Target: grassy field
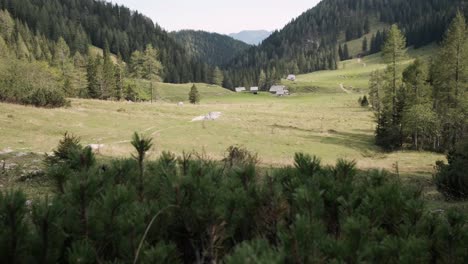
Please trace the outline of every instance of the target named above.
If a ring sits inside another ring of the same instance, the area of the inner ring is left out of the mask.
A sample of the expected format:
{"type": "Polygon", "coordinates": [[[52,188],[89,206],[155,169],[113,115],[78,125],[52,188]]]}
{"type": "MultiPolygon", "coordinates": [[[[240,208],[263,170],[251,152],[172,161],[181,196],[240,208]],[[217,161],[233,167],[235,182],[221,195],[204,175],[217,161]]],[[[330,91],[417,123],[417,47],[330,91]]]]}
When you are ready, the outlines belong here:
{"type": "MultiPolygon", "coordinates": [[[[319,71],[308,74],[298,75],[296,81],[293,82],[282,79],[282,83],[290,88],[290,90],[298,92],[317,92],[340,93],[344,93],[339,84],[343,84],[344,88],[352,92],[361,93],[365,93],[368,88],[368,82],[372,72],[378,70],[384,70],[386,66],[384,65],[380,52],[360,59],[354,59],[340,62],[338,66],[340,69],[333,71],[319,71]]],[[[437,47],[434,44],[417,49],[408,49],[408,59],[402,64],[407,65],[412,62],[415,58],[419,58],[427,60],[435,51],[437,47]]]]}
{"type": "MultiPolygon", "coordinates": [[[[0,149],[10,148],[17,151],[28,152],[49,152],[66,131],[80,136],[85,144],[104,144],[101,154],[107,156],[127,156],[131,150],[129,140],[134,131],[141,132],[154,138],[156,144],[154,156],[162,150],[169,150],[179,153],[192,150],[205,152],[214,158],[222,157],[226,148],[231,145],[242,145],[253,151],[258,152],[264,164],[271,165],[280,165],[291,164],[293,153],[301,151],[319,156],[327,163],[332,163],[339,158],[356,159],[361,168],[382,168],[391,169],[398,162],[402,172],[415,173],[429,173],[435,161],[444,157],[430,153],[404,152],[388,154],[383,153],[373,145],[373,137],[374,125],[372,112],[357,106],[358,95],[341,93],[331,94],[307,94],[281,98],[274,97],[269,94],[252,95],[248,94],[232,94],[214,86],[212,93],[202,92],[202,105],[186,105],[182,107],[173,102],[141,103],[108,102],[88,100],[72,100],[72,107],[65,109],[44,109],[6,104],[0,104],[0,122],[3,124],[0,129],[0,149]],[[222,112],[222,117],[217,121],[191,122],[193,118],[210,112],[222,112]],[[219,92],[220,96],[213,95],[219,92]]],[[[188,92],[189,85],[177,87],[177,93],[188,92]]]]}
{"type": "MultiPolygon", "coordinates": [[[[72,107],[59,109],[41,109],[32,107],[0,103],[0,159],[8,166],[18,165],[11,174],[2,170],[0,162],[0,187],[23,187],[29,195],[43,195],[50,192],[51,184],[33,176],[34,171],[41,166],[43,153],[51,152],[66,131],[80,136],[84,144],[104,144],[98,154],[101,158],[116,157],[129,157],[133,149],[128,141],[136,130],[154,139],[155,146],[149,155],[154,158],[166,149],[179,154],[185,151],[194,151],[205,154],[214,159],[221,159],[225,154],[226,148],[232,145],[239,145],[258,153],[263,167],[292,165],[294,152],[303,152],[319,156],[328,165],[340,158],[356,160],[360,169],[385,169],[395,172],[397,168],[404,179],[422,187],[432,209],[454,205],[468,211],[468,203],[446,203],[432,184],[433,167],[436,161],[445,159],[443,155],[425,152],[403,151],[391,153],[383,152],[373,144],[375,126],[372,112],[359,106],[357,100],[361,94],[355,92],[347,94],[336,85],[336,77],[343,75],[346,82],[365,89],[366,77],[370,72],[367,67],[357,67],[354,61],[347,61],[342,69],[334,72],[321,72],[298,76],[298,83],[310,88],[312,83],[320,83],[319,92],[298,94],[280,98],[267,93],[253,94],[237,94],[216,86],[197,84],[202,97],[201,105],[191,105],[186,101],[191,84],[154,84],[160,100],[153,104],[72,99],[72,107]],[[197,116],[205,115],[210,112],[222,112],[221,118],[215,121],[190,122],[197,116]],[[178,101],[186,102],[184,106],[177,106],[178,101]]],[[[364,59],[374,69],[382,67],[377,56],[371,56],[364,59]]],[[[423,56],[425,51],[419,50],[423,56]]]]}

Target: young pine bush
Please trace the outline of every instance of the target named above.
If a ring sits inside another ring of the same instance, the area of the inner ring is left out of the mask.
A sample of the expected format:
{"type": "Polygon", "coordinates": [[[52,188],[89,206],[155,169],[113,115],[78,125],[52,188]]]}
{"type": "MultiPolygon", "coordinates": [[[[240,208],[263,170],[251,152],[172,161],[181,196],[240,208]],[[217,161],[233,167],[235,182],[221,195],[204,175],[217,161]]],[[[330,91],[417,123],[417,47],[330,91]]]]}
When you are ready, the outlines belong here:
{"type": "Polygon", "coordinates": [[[78,137],[65,133],[63,139],[59,143],[57,149],[53,150],[53,154],[51,155],[46,154],[45,161],[47,173],[54,181],[59,191],[63,194],[66,180],[68,178],[77,172],[84,170],[89,170],[97,162],[91,148],[82,146],[78,137]]]}
{"type": "Polygon", "coordinates": [[[193,84],[189,93],[189,102],[192,104],[198,104],[200,101],[200,95],[198,90],[195,84],[193,84]]]}
{"type": "Polygon", "coordinates": [[[363,107],[367,107],[369,106],[369,102],[367,97],[365,94],[364,96],[360,101],[360,105],[363,107]]]}
{"type": "Polygon", "coordinates": [[[435,182],[439,191],[448,199],[456,199],[456,200],[468,198],[468,140],[465,140],[454,150],[447,154],[448,165],[441,161],[437,162],[436,167],[437,171],[434,177],[435,182]]]}
{"type": "MultiPolygon", "coordinates": [[[[181,158],[167,151],[156,160],[149,160],[145,154],[151,146],[152,141],[137,134],[132,141],[137,153],[132,158],[107,161],[105,165],[95,161],[75,137],[67,135],[60,143],[47,165],[63,175],[62,189],[54,193],[54,197],[34,200],[31,207],[21,192],[0,192],[0,263],[378,263],[384,260],[388,263],[464,263],[468,257],[468,226],[465,214],[451,210],[434,213],[427,210],[419,189],[404,185],[395,177],[384,171],[359,172],[355,162],[340,160],[333,166],[321,166],[319,158],[304,154],[295,154],[295,166],[269,170],[256,168],[257,157],[244,149],[231,147],[224,162],[208,160],[196,155],[184,154],[181,158]]],[[[450,160],[449,166],[466,164],[465,157],[458,152],[450,160]]]]}
{"type": "Polygon", "coordinates": [[[4,193],[0,191],[0,262],[5,263],[27,263],[29,247],[28,247],[30,232],[30,228],[27,222],[26,216],[27,214],[27,209],[25,205],[26,201],[26,197],[23,193],[16,191],[8,191],[4,193]]]}
{"type": "Polygon", "coordinates": [[[225,151],[227,152],[224,159],[223,160],[227,166],[232,168],[233,166],[238,165],[247,164],[251,164],[255,165],[259,163],[258,155],[253,153],[252,153],[246,149],[238,146],[231,146],[225,151]]]}

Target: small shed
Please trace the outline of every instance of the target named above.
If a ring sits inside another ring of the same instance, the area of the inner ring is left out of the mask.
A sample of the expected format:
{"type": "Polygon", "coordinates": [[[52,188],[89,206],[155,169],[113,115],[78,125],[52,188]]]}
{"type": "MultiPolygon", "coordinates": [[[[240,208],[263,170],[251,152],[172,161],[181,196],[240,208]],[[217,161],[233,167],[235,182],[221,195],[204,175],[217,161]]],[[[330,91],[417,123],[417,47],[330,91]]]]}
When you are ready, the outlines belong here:
{"type": "Polygon", "coordinates": [[[246,88],[244,87],[238,87],[234,89],[236,90],[235,91],[238,93],[246,91],[246,88]]]}
{"type": "Polygon", "coordinates": [[[291,81],[295,81],[296,79],[296,75],[290,74],[289,76],[288,74],[287,80],[291,81]]]}
{"type": "Polygon", "coordinates": [[[257,87],[251,87],[250,90],[250,92],[254,94],[258,94],[259,90],[259,88],[257,87]]]}

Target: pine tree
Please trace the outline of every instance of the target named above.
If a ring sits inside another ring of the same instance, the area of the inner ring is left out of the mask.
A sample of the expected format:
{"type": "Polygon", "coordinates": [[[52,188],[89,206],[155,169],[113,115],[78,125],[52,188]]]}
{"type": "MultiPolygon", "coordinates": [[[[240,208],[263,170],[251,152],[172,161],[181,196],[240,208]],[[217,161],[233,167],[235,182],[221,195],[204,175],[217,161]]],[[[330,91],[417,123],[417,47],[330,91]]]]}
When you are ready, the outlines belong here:
{"type": "Polygon", "coordinates": [[[0,214],[2,221],[0,221],[0,226],[1,230],[0,237],[0,246],[3,250],[0,250],[0,258],[6,263],[27,263],[27,248],[29,228],[27,223],[25,217],[28,212],[25,206],[26,202],[26,197],[22,192],[14,191],[2,192],[0,194],[0,214]]]}
{"type": "Polygon", "coordinates": [[[263,69],[260,72],[259,76],[258,85],[258,86],[260,90],[264,90],[266,87],[267,82],[266,75],[263,69]]]}
{"type": "Polygon", "coordinates": [[[108,99],[112,97],[115,92],[116,88],[115,71],[114,63],[112,61],[110,52],[108,44],[106,42],[103,54],[102,75],[101,95],[100,98],[103,99],[108,99]]]}
{"type": "Polygon", "coordinates": [[[116,83],[115,87],[116,89],[114,95],[117,100],[122,100],[124,96],[124,89],[125,65],[120,54],[119,54],[117,59],[117,63],[115,69],[115,77],[116,83]]]}
{"type": "Polygon", "coordinates": [[[442,146],[447,149],[453,148],[466,134],[468,103],[467,105],[468,97],[467,89],[468,83],[468,30],[464,16],[459,11],[448,29],[439,53],[432,70],[433,74],[435,106],[436,111],[443,122],[442,146]]]}
{"type": "Polygon", "coordinates": [[[345,60],[344,59],[344,57],[343,50],[341,45],[337,45],[339,46],[338,52],[340,60],[341,61],[345,60]]]}
{"type": "Polygon", "coordinates": [[[70,50],[67,44],[63,38],[61,36],[58,41],[56,45],[55,44],[53,60],[54,60],[54,65],[58,66],[61,70],[62,71],[62,75],[65,75],[67,70],[66,68],[68,65],[70,58],[70,50]]]}
{"type": "Polygon", "coordinates": [[[368,41],[367,37],[364,37],[362,45],[362,50],[365,54],[368,50],[368,41]]]}
{"type": "MultiPolygon", "coordinates": [[[[161,76],[160,76],[163,69],[161,62],[158,59],[158,50],[154,49],[152,45],[148,44],[146,47],[143,55],[141,68],[142,74],[142,78],[146,79],[147,80],[152,80],[159,81],[161,80],[161,76]]],[[[136,72],[141,71],[138,69],[136,69],[136,72]]]]}
{"type": "Polygon", "coordinates": [[[146,153],[150,150],[153,145],[152,143],[152,139],[144,137],[144,136],[137,134],[139,133],[134,133],[131,143],[137,152],[137,155],[134,155],[134,157],[137,161],[138,162],[139,172],[137,188],[138,194],[141,202],[143,200],[144,194],[144,163],[146,155],[146,153]]]}
{"type": "Polygon", "coordinates": [[[428,68],[425,62],[420,59],[416,59],[413,63],[408,66],[403,72],[403,83],[405,84],[407,91],[407,100],[406,98],[407,105],[414,105],[427,103],[431,102],[432,99],[430,86],[428,82],[429,78],[428,68]]]}
{"type": "Polygon", "coordinates": [[[370,21],[368,16],[367,15],[364,25],[364,33],[366,34],[370,32],[370,21]]]}
{"type": "Polygon", "coordinates": [[[459,11],[447,31],[435,65],[436,71],[434,75],[434,81],[437,97],[436,99],[441,103],[437,103],[437,108],[441,110],[444,105],[451,107],[456,107],[463,99],[466,88],[468,84],[468,29],[465,18],[459,11]]]}
{"type": "Polygon", "coordinates": [[[348,48],[348,46],[345,42],[343,50],[343,60],[347,60],[351,59],[348,48]]]}
{"type": "Polygon", "coordinates": [[[189,95],[189,102],[192,104],[198,104],[200,101],[200,95],[197,88],[195,84],[192,85],[189,95]]]}
{"type": "Polygon", "coordinates": [[[8,11],[0,9],[0,37],[2,37],[7,43],[11,43],[13,38],[13,34],[15,26],[15,22],[8,11]]]}
{"type": "Polygon", "coordinates": [[[396,25],[393,25],[390,30],[387,40],[383,46],[382,55],[387,65],[386,74],[387,72],[387,92],[386,97],[391,100],[391,106],[394,123],[396,126],[397,106],[397,95],[398,87],[400,84],[402,76],[401,77],[402,72],[400,69],[400,64],[403,59],[406,58],[406,41],[404,37],[401,32],[396,25]]]}
{"type": "Polygon", "coordinates": [[[130,76],[133,78],[142,78],[144,74],[144,58],[143,60],[144,55],[140,51],[136,50],[138,51],[133,52],[131,56],[129,64],[129,68],[130,76]]]}
{"type": "Polygon", "coordinates": [[[364,97],[362,99],[360,103],[362,107],[367,107],[369,106],[369,102],[366,95],[364,95],[364,97]]]}
{"type": "Polygon", "coordinates": [[[6,58],[10,56],[10,52],[9,48],[6,43],[4,39],[0,35],[0,58],[6,58]]]}
{"type": "Polygon", "coordinates": [[[224,83],[223,82],[224,78],[223,73],[218,67],[215,67],[212,73],[211,84],[214,84],[220,86],[224,83]]]}
{"type": "Polygon", "coordinates": [[[16,41],[16,45],[15,49],[17,58],[20,59],[29,59],[30,55],[29,49],[28,48],[22,36],[20,35],[18,35],[16,41]]]}
{"type": "Polygon", "coordinates": [[[89,98],[97,99],[100,98],[101,94],[100,87],[100,83],[98,73],[99,75],[98,66],[98,62],[99,58],[95,58],[90,55],[88,57],[88,61],[86,67],[87,89],[87,94],[89,98]]]}

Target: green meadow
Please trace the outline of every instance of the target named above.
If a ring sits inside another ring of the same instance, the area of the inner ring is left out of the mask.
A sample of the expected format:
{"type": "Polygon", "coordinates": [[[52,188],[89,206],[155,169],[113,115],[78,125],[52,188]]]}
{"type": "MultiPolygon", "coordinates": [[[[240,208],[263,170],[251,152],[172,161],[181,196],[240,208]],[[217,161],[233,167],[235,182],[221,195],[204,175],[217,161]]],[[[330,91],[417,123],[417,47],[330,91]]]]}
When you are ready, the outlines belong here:
{"type": "MultiPolygon", "coordinates": [[[[39,165],[43,154],[51,151],[66,132],[79,136],[84,144],[102,145],[98,151],[98,156],[104,159],[112,157],[127,157],[133,150],[129,140],[135,131],[153,138],[155,144],[149,155],[154,159],[163,151],[169,150],[177,154],[193,151],[213,159],[222,159],[228,146],[235,145],[241,146],[259,154],[263,168],[292,165],[294,153],[303,152],[319,156],[325,164],[333,164],[340,158],[356,161],[360,169],[383,169],[399,173],[405,180],[419,184],[434,208],[447,205],[432,183],[435,161],[445,159],[444,155],[428,152],[406,151],[386,153],[374,145],[375,116],[369,109],[360,107],[357,101],[359,97],[366,93],[369,74],[374,70],[384,69],[380,55],[367,56],[359,62],[355,59],[340,63],[340,69],[335,71],[325,71],[297,76],[296,82],[283,81],[294,93],[289,97],[277,97],[266,92],[255,95],[248,93],[238,94],[214,85],[197,84],[202,99],[199,105],[188,104],[188,94],[192,84],[176,84],[152,83],[157,99],[154,103],[138,103],[72,99],[70,108],[46,109],[0,103],[0,160],[21,164],[34,162],[39,165]],[[192,122],[194,118],[212,112],[221,112],[220,119],[192,122]],[[17,153],[33,153],[32,156],[18,157],[17,153]],[[341,82],[348,93],[340,88],[341,82]]],[[[29,193],[47,193],[51,185],[33,181],[22,183],[32,188],[26,188],[29,193]]],[[[409,63],[416,55],[424,57],[434,46],[425,49],[410,51],[409,63]]],[[[150,87],[150,83],[139,80],[130,80],[143,89],[150,87]]],[[[18,186],[15,182],[3,179],[0,183],[5,186],[18,186]]],[[[466,209],[465,203],[454,204],[466,209]]]]}

